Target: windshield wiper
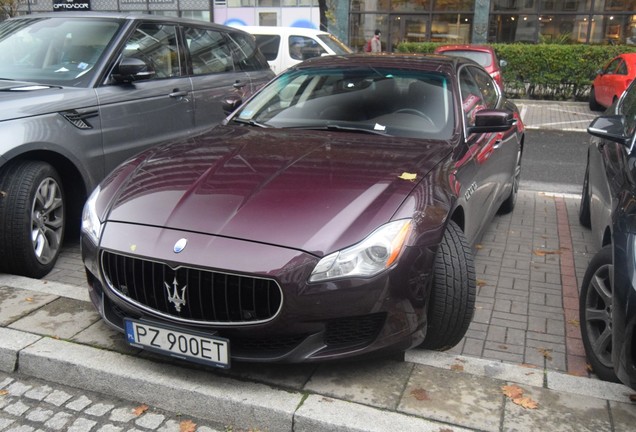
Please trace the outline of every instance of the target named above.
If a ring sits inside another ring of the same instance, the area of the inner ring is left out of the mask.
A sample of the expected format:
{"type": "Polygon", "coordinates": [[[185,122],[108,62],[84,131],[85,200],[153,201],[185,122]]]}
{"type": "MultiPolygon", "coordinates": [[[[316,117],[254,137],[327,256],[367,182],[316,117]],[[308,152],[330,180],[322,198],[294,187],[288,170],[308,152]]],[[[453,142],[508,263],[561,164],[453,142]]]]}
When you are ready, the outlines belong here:
{"type": "Polygon", "coordinates": [[[323,130],[336,131],[353,132],[373,134],[386,136],[388,134],[383,130],[377,130],[366,128],[346,126],[339,125],[333,124],[326,124],[328,125],[314,126],[307,126],[289,127],[284,129],[314,130],[323,130]]]}
{"type": "Polygon", "coordinates": [[[264,123],[260,123],[254,120],[241,119],[241,118],[236,117],[231,120],[234,122],[262,128],[269,128],[273,127],[264,123]]]}

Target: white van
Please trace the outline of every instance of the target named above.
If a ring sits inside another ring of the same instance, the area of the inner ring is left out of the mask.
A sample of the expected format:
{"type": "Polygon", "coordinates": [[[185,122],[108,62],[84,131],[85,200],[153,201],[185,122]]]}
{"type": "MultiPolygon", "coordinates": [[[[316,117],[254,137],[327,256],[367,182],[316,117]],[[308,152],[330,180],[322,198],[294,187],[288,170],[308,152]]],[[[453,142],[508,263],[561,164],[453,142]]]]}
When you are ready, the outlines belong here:
{"type": "Polygon", "coordinates": [[[317,56],[352,53],[351,49],[330,33],[313,29],[290,27],[262,26],[242,26],[238,28],[255,36],[257,45],[267,60],[272,70],[277,74],[294,65],[309,58],[317,56]]]}

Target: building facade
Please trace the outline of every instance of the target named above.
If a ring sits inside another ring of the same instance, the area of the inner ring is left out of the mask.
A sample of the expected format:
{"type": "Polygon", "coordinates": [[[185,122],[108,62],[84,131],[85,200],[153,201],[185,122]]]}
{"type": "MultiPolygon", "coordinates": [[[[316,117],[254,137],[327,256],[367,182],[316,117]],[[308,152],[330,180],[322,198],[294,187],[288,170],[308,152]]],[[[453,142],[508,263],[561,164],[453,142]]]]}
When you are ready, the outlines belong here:
{"type": "MultiPolygon", "coordinates": [[[[328,30],[357,50],[361,49],[377,28],[381,31],[383,51],[395,51],[398,43],[430,41],[449,43],[508,43],[521,42],[530,43],[545,42],[609,44],[636,44],[636,0],[326,0],[327,6],[328,30]]],[[[319,0],[20,0],[19,13],[31,13],[58,10],[131,11],[187,17],[229,25],[276,25],[320,28],[319,0]]]]}

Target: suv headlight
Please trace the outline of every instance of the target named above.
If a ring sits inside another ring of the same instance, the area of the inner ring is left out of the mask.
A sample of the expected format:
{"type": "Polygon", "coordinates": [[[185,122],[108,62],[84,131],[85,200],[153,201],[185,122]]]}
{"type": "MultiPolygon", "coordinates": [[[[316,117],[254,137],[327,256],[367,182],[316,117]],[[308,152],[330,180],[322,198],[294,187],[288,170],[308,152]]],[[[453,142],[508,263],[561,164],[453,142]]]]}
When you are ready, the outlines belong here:
{"type": "Polygon", "coordinates": [[[91,194],[85,204],[83,209],[81,221],[81,232],[91,240],[95,245],[99,245],[99,240],[102,228],[102,223],[97,213],[96,206],[97,199],[101,190],[99,185],[91,194]]]}
{"type": "Polygon", "coordinates": [[[411,219],[404,219],[391,222],[379,228],[358,244],[326,256],[319,261],[309,278],[309,282],[317,282],[348,277],[371,277],[388,268],[395,263],[403,248],[411,228],[411,219]]]}

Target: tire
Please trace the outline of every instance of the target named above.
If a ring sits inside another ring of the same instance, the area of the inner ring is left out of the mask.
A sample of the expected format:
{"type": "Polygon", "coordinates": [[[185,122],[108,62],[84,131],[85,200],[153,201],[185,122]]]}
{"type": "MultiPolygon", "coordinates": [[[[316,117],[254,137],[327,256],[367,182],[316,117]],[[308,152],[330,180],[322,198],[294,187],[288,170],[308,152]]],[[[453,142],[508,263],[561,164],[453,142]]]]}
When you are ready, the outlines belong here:
{"type": "Polygon", "coordinates": [[[591,228],[590,196],[589,195],[589,165],[585,173],[579,209],[579,221],[581,225],[587,228],[591,228]]]}
{"type": "Polygon", "coordinates": [[[601,111],[605,108],[599,104],[596,99],[594,87],[593,86],[590,90],[589,97],[589,106],[590,110],[595,111],[601,111]]]}
{"type": "Polygon", "coordinates": [[[52,166],[44,162],[24,160],[11,163],[5,166],[0,174],[0,217],[5,223],[0,229],[0,271],[35,278],[41,278],[50,272],[58,258],[63,240],[65,217],[64,195],[61,187],[62,183],[58,174],[52,166]]]}
{"type": "Polygon", "coordinates": [[[586,271],[581,289],[579,308],[582,340],[588,360],[593,370],[600,379],[613,382],[619,382],[613,368],[612,359],[612,287],[611,283],[612,263],[612,249],[610,244],[599,251],[592,259],[586,271]]]}
{"type": "Polygon", "coordinates": [[[447,350],[459,343],[464,336],[474,315],[476,292],[475,270],[472,251],[462,231],[454,222],[450,222],[438,249],[435,262],[434,275],[429,301],[427,334],[420,347],[433,350],[447,350]]]}
{"type": "Polygon", "coordinates": [[[516,203],[520,181],[521,169],[521,163],[522,151],[520,146],[517,153],[517,159],[515,169],[512,180],[512,189],[509,196],[506,199],[501,205],[498,211],[499,214],[506,214],[511,213],[514,209],[516,203]]]}

